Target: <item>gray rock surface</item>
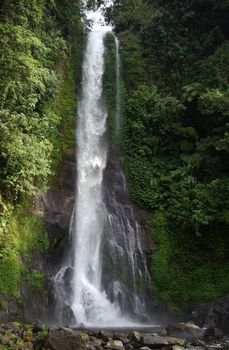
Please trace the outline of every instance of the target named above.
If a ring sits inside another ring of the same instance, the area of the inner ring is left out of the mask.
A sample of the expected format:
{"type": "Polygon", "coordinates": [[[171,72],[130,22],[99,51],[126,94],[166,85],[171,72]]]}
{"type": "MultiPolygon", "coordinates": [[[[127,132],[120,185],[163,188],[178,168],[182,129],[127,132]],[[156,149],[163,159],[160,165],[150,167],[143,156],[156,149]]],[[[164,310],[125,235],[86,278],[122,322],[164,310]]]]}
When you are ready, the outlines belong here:
{"type": "Polygon", "coordinates": [[[144,331],[137,331],[141,335],[140,340],[133,340],[133,332],[129,333],[124,330],[116,331],[109,330],[104,331],[96,331],[84,329],[82,330],[63,327],[64,328],[47,328],[42,325],[38,327],[33,324],[23,324],[16,322],[13,322],[0,325],[0,350],[12,349],[13,350],[40,350],[44,349],[57,350],[137,350],[185,350],[229,350],[229,337],[224,337],[220,339],[215,338],[207,339],[184,339],[167,336],[160,336],[152,332],[145,333],[144,331]]]}
{"type": "Polygon", "coordinates": [[[201,305],[200,307],[193,311],[193,318],[197,324],[199,324],[202,326],[206,325],[210,327],[217,328],[221,329],[225,334],[229,334],[229,296],[228,296],[221,298],[214,302],[201,305]]]}
{"type": "Polygon", "coordinates": [[[191,322],[187,322],[189,323],[181,323],[167,326],[166,329],[168,335],[171,336],[175,337],[188,339],[199,338],[203,337],[204,333],[204,331],[199,327],[193,323],[191,322]]]}
{"type": "Polygon", "coordinates": [[[119,340],[112,340],[108,341],[105,347],[107,349],[114,350],[118,349],[116,350],[125,350],[123,343],[119,340]]]}
{"type": "Polygon", "coordinates": [[[89,341],[89,338],[87,334],[83,332],[71,329],[65,328],[63,329],[54,329],[49,331],[48,342],[49,345],[55,350],[86,350],[86,345],[89,341]]]}
{"type": "Polygon", "coordinates": [[[187,342],[185,339],[172,337],[164,336],[153,335],[149,334],[146,334],[142,336],[141,339],[142,344],[143,344],[150,347],[156,347],[161,348],[168,345],[170,346],[175,345],[184,346],[187,342]]]}

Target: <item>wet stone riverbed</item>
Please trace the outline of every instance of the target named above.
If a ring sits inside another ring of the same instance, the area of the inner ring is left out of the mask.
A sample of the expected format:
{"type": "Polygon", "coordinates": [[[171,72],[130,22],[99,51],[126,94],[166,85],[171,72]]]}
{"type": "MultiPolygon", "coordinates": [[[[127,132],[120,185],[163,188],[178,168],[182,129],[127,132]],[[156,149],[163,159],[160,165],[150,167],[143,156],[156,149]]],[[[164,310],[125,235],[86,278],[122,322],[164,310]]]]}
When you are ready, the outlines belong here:
{"type": "Polygon", "coordinates": [[[111,350],[148,350],[152,349],[165,350],[208,350],[229,349],[229,337],[220,330],[215,328],[200,328],[192,323],[173,325],[169,326],[164,329],[159,327],[150,327],[131,329],[80,329],[75,329],[64,327],[54,327],[46,328],[42,323],[30,324],[21,324],[17,322],[8,323],[0,325],[0,350],[28,350],[32,349],[41,350],[100,350],[104,349],[111,350]]]}

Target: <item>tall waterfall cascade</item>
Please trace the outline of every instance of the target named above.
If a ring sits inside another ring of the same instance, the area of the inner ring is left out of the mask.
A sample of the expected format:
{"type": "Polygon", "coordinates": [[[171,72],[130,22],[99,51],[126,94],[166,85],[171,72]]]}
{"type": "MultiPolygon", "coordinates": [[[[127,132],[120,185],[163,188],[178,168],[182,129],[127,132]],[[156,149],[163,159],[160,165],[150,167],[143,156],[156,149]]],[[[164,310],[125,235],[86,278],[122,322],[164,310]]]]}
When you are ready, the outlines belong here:
{"type": "MultiPolygon", "coordinates": [[[[134,211],[129,201],[124,204],[120,203],[119,196],[129,197],[124,174],[119,163],[114,161],[115,187],[105,175],[107,167],[109,154],[107,138],[107,111],[103,97],[104,56],[105,52],[104,40],[106,33],[112,29],[97,22],[88,34],[83,63],[82,82],[82,89],[78,109],[76,137],[77,170],[75,206],[70,226],[70,232],[71,246],[64,264],[54,279],[60,322],[67,305],[76,323],[89,327],[124,327],[133,325],[147,318],[147,314],[144,291],[150,284],[150,278],[147,268],[146,259],[141,247],[140,227],[135,217],[134,211]]],[[[117,69],[116,80],[117,85],[116,100],[117,109],[116,114],[116,133],[120,127],[120,65],[118,41],[115,37],[117,69]]]]}

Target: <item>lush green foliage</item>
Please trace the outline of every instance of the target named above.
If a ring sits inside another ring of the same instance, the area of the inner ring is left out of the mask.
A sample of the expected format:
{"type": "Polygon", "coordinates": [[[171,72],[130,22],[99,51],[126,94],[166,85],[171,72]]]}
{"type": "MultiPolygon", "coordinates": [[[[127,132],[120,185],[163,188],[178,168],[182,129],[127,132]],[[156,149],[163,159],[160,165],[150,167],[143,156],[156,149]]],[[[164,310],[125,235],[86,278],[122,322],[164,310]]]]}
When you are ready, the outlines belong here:
{"type": "Polygon", "coordinates": [[[153,228],[153,236],[159,248],[153,257],[152,269],[154,285],[158,298],[167,302],[174,307],[188,301],[194,302],[207,301],[229,293],[229,286],[225,282],[228,272],[228,264],[229,194],[229,181],[228,177],[229,161],[229,35],[226,18],[229,12],[229,5],[227,1],[216,2],[211,0],[173,1],[116,0],[113,7],[109,9],[107,16],[115,25],[122,41],[122,62],[123,78],[128,92],[125,98],[124,133],[122,144],[125,165],[132,197],[138,206],[154,213],[153,228]]]}
{"type": "MultiPolygon", "coordinates": [[[[0,84],[0,128],[1,132],[0,151],[1,173],[0,171],[1,191],[16,200],[19,196],[36,195],[45,188],[48,179],[51,173],[53,160],[61,151],[58,140],[62,118],[67,116],[61,114],[62,110],[55,109],[55,99],[60,87],[60,75],[57,70],[57,64],[62,60],[66,61],[70,43],[66,41],[64,35],[70,35],[73,30],[73,24],[77,34],[76,22],[80,14],[78,1],[74,1],[70,8],[66,5],[63,10],[63,3],[43,1],[40,5],[35,1],[24,1],[12,3],[3,2],[1,13],[0,36],[0,45],[1,49],[0,62],[1,79],[0,84]]],[[[74,88],[74,80],[71,87],[74,88]]]]}
{"type": "MultiPolygon", "coordinates": [[[[31,206],[31,199],[38,195],[47,188],[56,167],[66,149],[74,144],[74,134],[76,103],[76,83],[83,38],[81,18],[81,0],[68,1],[58,0],[37,2],[36,0],[9,1],[3,0],[0,6],[0,152],[0,293],[19,296],[19,283],[22,271],[21,260],[29,258],[34,250],[39,252],[47,249],[48,241],[42,225],[42,219],[37,218],[27,212],[25,208],[31,206]]],[[[36,275],[30,284],[36,286],[41,285],[43,276],[36,275]]]]}
{"type": "Polygon", "coordinates": [[[0,260],[1,264],[0,271],[0,293],[19,297],[19,283],[23,269],[19,257],[23,255],[23,259],[30,259],[34,252],[43,252],[47,251],[49,244],[48,238],[43,226],[43,222],[42,218],[37,217],[27,211],[22,207],[15,209],[11,206],[6,204],[1,201],[1,204],[3,209],[1,214],[0,239],[0,260]]]}

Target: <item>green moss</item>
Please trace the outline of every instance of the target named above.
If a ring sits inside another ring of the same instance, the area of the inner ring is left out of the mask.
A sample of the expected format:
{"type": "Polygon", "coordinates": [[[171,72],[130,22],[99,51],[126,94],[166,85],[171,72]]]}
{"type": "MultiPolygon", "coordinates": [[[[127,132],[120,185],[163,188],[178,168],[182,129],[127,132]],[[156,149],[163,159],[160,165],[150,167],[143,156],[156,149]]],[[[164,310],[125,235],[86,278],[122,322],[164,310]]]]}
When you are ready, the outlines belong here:
{"type": "Polygon", "coordinates": [[[19,297],[19,293],[20,271],[21,273],[20,267],[19,258],[16,251],[5,250],[1,252],[0,263],[0,293],[13,296],[15,297],[19,297]]]}
{"type": "Polygon", "coordinates": [[[61,144],[61,149],[62,155],[67,149],[75,147],[75,130],[77,111],[77,100],[78,86],[80,82],[81,76],[81,72],[80,63],[82,59],[84,37],[82,28],[80,28],[76,34],[72,42],[71,47],[71,55],[64,60],[60,62],[58,69],[61,76],[61,82],[58,94],[56,100],[56,106],[55,108],[61,120],[59,137],[56,141],[61,144]]]}
{"type": "Polygon", "coordinates": [[[31,285],[34,287],[38,287],[36,288],[43,289],[44,287],[45,281],[45,277],[44,273],[38,272],[36,273],[34,273],[31,277],[31,285]]]}
{"type": "Polygon", "coordinates": [[[58,112],[61,116],[62,123],[61,124],[61,131],[62,135],[61,136],[63,143],[63,149],[65,150],[69,148],[73,148],[75,145],[75,132],[76,110],[76,99],[75,82],[74,71],[71,66],[69,62],[67,62],[63,68],[63,78],[57,103],[57,108],[58,112]]]}
{"type": "Polygon", "coordinates": [[[25,208],[21,207],[14,211],[9,224],[10,230],[13,237],[13,241],[18,253],[25,255],[31,255],[33,251],[46,252],[49,247],[49,243],[48,236],[44,228],[43,218],[28,212],[25,208]]]}
{"type": "Polygon", "coordinates": [[[1,300],[0,303],[0,309],[4,310],[2,311],[7,311],[8,309],[8,301],[6,300],[1,300]]]}
{"type": "MultiPolygon", "coordinates": [[[[31,259],[34,253],[42,253],[46,252],[49,246],[48,236],[44,229],[43,219],[32,214],[22,207],[21,207],[8,213],[8,218],[5,224],[5,230],[6,236],[0,236],[0,293],[13,296],[18,298],[20,295],[19,291],[20,281],[22,276],[23,268],[20,257],[21,255],[29,260],[31,259]]],[[[32,278],[32,285],[39,287],[43,285],[43,274],[37,273],[32,278]]]]}

